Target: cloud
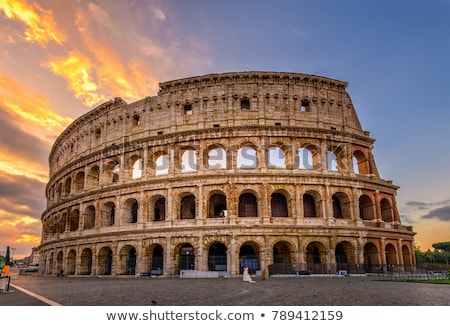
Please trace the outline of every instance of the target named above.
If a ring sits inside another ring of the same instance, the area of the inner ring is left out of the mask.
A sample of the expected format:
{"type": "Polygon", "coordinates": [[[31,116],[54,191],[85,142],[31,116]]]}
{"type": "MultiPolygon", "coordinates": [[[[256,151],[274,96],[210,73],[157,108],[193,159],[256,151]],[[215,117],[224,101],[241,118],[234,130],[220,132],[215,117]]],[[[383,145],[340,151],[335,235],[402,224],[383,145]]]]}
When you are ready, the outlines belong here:
{"type": "Polygon", "coordinates": [[[430,219],[435,218],[442,221],[449,222],[450,222],[450,205],[448,205],[435,209],[431,210],[429,213],[421,217],[423,219],[430,219]]]}
{"type": "Polygon", "coordinates": [[[8,1],[0,1],[0,10],[4,12],[4,17],[8,19],[20,21],[22,23],[26,26],[23,37],[27,41],[43,45],[49,42],[54,42],[61,44],[65,42],[67,36],[58,28],[53,16],[52,11],[43,9],[40,5],[35,2],[32,4],[28,4],[26,0],[12,0],[8,1]]]}

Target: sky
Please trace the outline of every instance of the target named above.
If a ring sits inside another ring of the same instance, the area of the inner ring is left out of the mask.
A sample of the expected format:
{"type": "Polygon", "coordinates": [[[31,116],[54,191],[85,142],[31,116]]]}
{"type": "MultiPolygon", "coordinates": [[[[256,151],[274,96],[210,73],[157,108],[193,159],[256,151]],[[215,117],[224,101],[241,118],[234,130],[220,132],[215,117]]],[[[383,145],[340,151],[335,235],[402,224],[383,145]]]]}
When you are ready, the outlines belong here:
{"type": "Polygon", "coordinates": [[[396,197],[402,224],[414,227],[416,244],[423,252],[437,242],[450,241],[450,98],[450,0],[278,0],[274,1],[216,0],[0,0],[0,254],[10,246],[16,259],[28,256],[33,248],[40,244],[41,225],[40,218],[46,206],[45,187],[48,180],[48,158],[52,144],[60,133],[73,121],[99,104],[115,97],[121,97],[128,103],[157,94],[159,82],[204,74],[255,70],[260,71],[295,72],[323,76],[348,82],[348,90],[362,125],[376,140],[373,151],[380,176],[400,187],[396,197]]]}

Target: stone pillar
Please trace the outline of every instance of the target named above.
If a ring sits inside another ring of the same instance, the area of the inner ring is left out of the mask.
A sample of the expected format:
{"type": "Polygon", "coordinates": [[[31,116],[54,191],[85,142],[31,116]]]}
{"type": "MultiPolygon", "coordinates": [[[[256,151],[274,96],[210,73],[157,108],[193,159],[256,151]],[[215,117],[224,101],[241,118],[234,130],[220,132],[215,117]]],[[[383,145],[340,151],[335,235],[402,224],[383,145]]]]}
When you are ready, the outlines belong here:
{"type": "Polygon", "coordinates": [[[402,249],[402,239],[397,239],[397,262],[398,260],[399,267],[398,271],[401,272],[405,272],[405,268],[404,263],[402,249]]]}
{"type": "Polygon", "coordinates": [[[383,270],[384,271],[388,270],[387,269],[386,252],[385,251],[385,238],[380,238],[379,242],[380,244],[380,260],[383,270]]]}

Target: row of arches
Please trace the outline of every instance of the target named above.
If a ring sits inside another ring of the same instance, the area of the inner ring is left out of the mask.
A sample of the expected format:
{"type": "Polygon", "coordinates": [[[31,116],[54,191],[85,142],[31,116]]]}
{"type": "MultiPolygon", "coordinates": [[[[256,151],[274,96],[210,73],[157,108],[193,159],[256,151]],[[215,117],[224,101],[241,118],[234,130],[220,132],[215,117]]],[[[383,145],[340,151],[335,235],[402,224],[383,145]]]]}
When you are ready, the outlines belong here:
{"type": "Polygon", "coordinates": [[[209,193],[203,212],[203,216],[199,216],[199,205],[203,205],[192,192],[183,192],[174,198],[168,199],[162,194],[154,195],[147,201],[141,203],[135,198],[128,198],[123,201],[108,200],[101,203],[94,203],[83,205],[83,210],[78,206],[52,215],[44,221],[44,236],[82,229],[84,230],[114,225],[124,225],[142,222],[156,222],[168,220],[183,220],[203,218],[226,218],[232,215],[239,217],[259,217],[264,214],[262,206],[266,201],[269,205],[268,213],[271,217],[278,218],[300,217],[305,218],[321,218],[332,217],[336,219],[344,219],[379,220],[389,223],[398,221],[396,210],[389,197],[382,197],[377,203],[367,194],[363,194],[356,198],[357,203],[352,202],[353,197],[343,192],[335,192],[328,201],[320,195],[319,191],[309,190],[302,194],[300,203],[295,203],[295,197],[285,190],[281,189],[273,192],[270,196],[270,201],[267,201],[255,190],[247,189],[240,194],[236,202],[229,203],[229,197],[222,190],[214,190],[209,193]],[[168,209],[170,199],[175,204],[170,215],[168,209]],[[354,208],[357,204],[358,209],[356,213],[354,208]],[[328,207],[324,204],[331,202],[328,207]]]}
{"type": "Polygon", "coordinates": [[[279,240],[267,249],[257,241],[248,240],[244,242],[236,249],[232,250],[222,241],[214,240],[207,244],[204,250],[189,242],[181,242],[168,252],[161,243],[156,243],[146,246],[139,246],[135,244],[125,244],[119,247],[110,245],[98,246],[98,251],[91,247],[50,250],[44,253],[41,273],[52,274],[63,269],[67,275],[138,275],[142,273],[157,275],[179,275],[180,271],[189,270],[214,271],[219,272],[223,275],[237,275],[241,273],[244,265],[248,265],[251,272],[266,269],[272,274],[295,273],[302,270],[320,274],[334,273],[343,269],[351,273],[376,272],[385,270],[410,271],[415,264],[411,249],[408,244],[398,244],[390,243],[382,244],[377,241],[369,241],[364,244],[362,254],[358,253],[356,244],[351,240],[343,240],[330,247],[320,240],[313,240],[306,243],[301,251],[297,252],[294,245],[291,241],[279,240]]]}
{"type": "MultiPolygon", "coordinates": [[[[199,148],[192,146],[179,147],[176,151],[161,148],[152,152],[145,152],[141,150],[121,156],[113,156],[99,163],[91,165],[73,172],[61,179],[54,181],[48,190],[47,197],[50,202],[57,202],[63,198],[80,192],[86,189],[91,189],[103,184],[110,184],[122,181],[137,180],[143,178],[169,174],[175,171],[186,173],[199,171],[201,165],[198,158],[199,148]]],[[[375,173],[370,163],[369,155],[365,149],[356,149],[351,152],[347,149],[348,145],[334,146],[324,150],[317,144],[307,144],[297,149],[296,155],[292,154],[294,150],[289,146],[277,143],[267,149],[264,154],[266,168],[285,169],[316,170],[320,169],[338,172],[367,175],[375,173]]],[[[234,168],[245,170],[257,169],[263,166],[259,163],[263,156],[255,143],[245,143],[234,154],[234,150],[219,144],[210,145],[202,154],[203,160],[203,168],[210,171],[223,170],[234,168]]]]}

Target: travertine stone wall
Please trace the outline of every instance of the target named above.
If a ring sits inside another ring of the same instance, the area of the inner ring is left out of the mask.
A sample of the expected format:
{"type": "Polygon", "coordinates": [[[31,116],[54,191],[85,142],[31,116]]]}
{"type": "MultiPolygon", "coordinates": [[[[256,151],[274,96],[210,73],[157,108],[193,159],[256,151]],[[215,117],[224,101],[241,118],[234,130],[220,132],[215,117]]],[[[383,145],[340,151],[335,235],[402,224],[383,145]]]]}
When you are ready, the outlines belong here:
{"type": "Polygon", "coordinates": [[[392,269],[399,271],[413,269],[415,265],[413,246],[414,234],[412,228],[401,224],[395,201],[397,188],[391,181],[380,179],[372,152],[374,140],[361,126],[344,82],[323,77],[295,73],[241,72],[200,76],[161,83],[158,95],[128,104],[119,98],[106,102],[74,121],[57,139],[49,156],[50,178],[46,189],[47,209],[42,215],[41,273],[50,274],[62,269],[73,275],[138,275],[149,272],[164,276],[180,275],[180,270],[218,271],[224,275],[238,275],[245,263],[253,270],[267,270],[271,273],[287,273],[304,270],[316,273],[333,273],[337,270],[356,272],[392,269]]]}

